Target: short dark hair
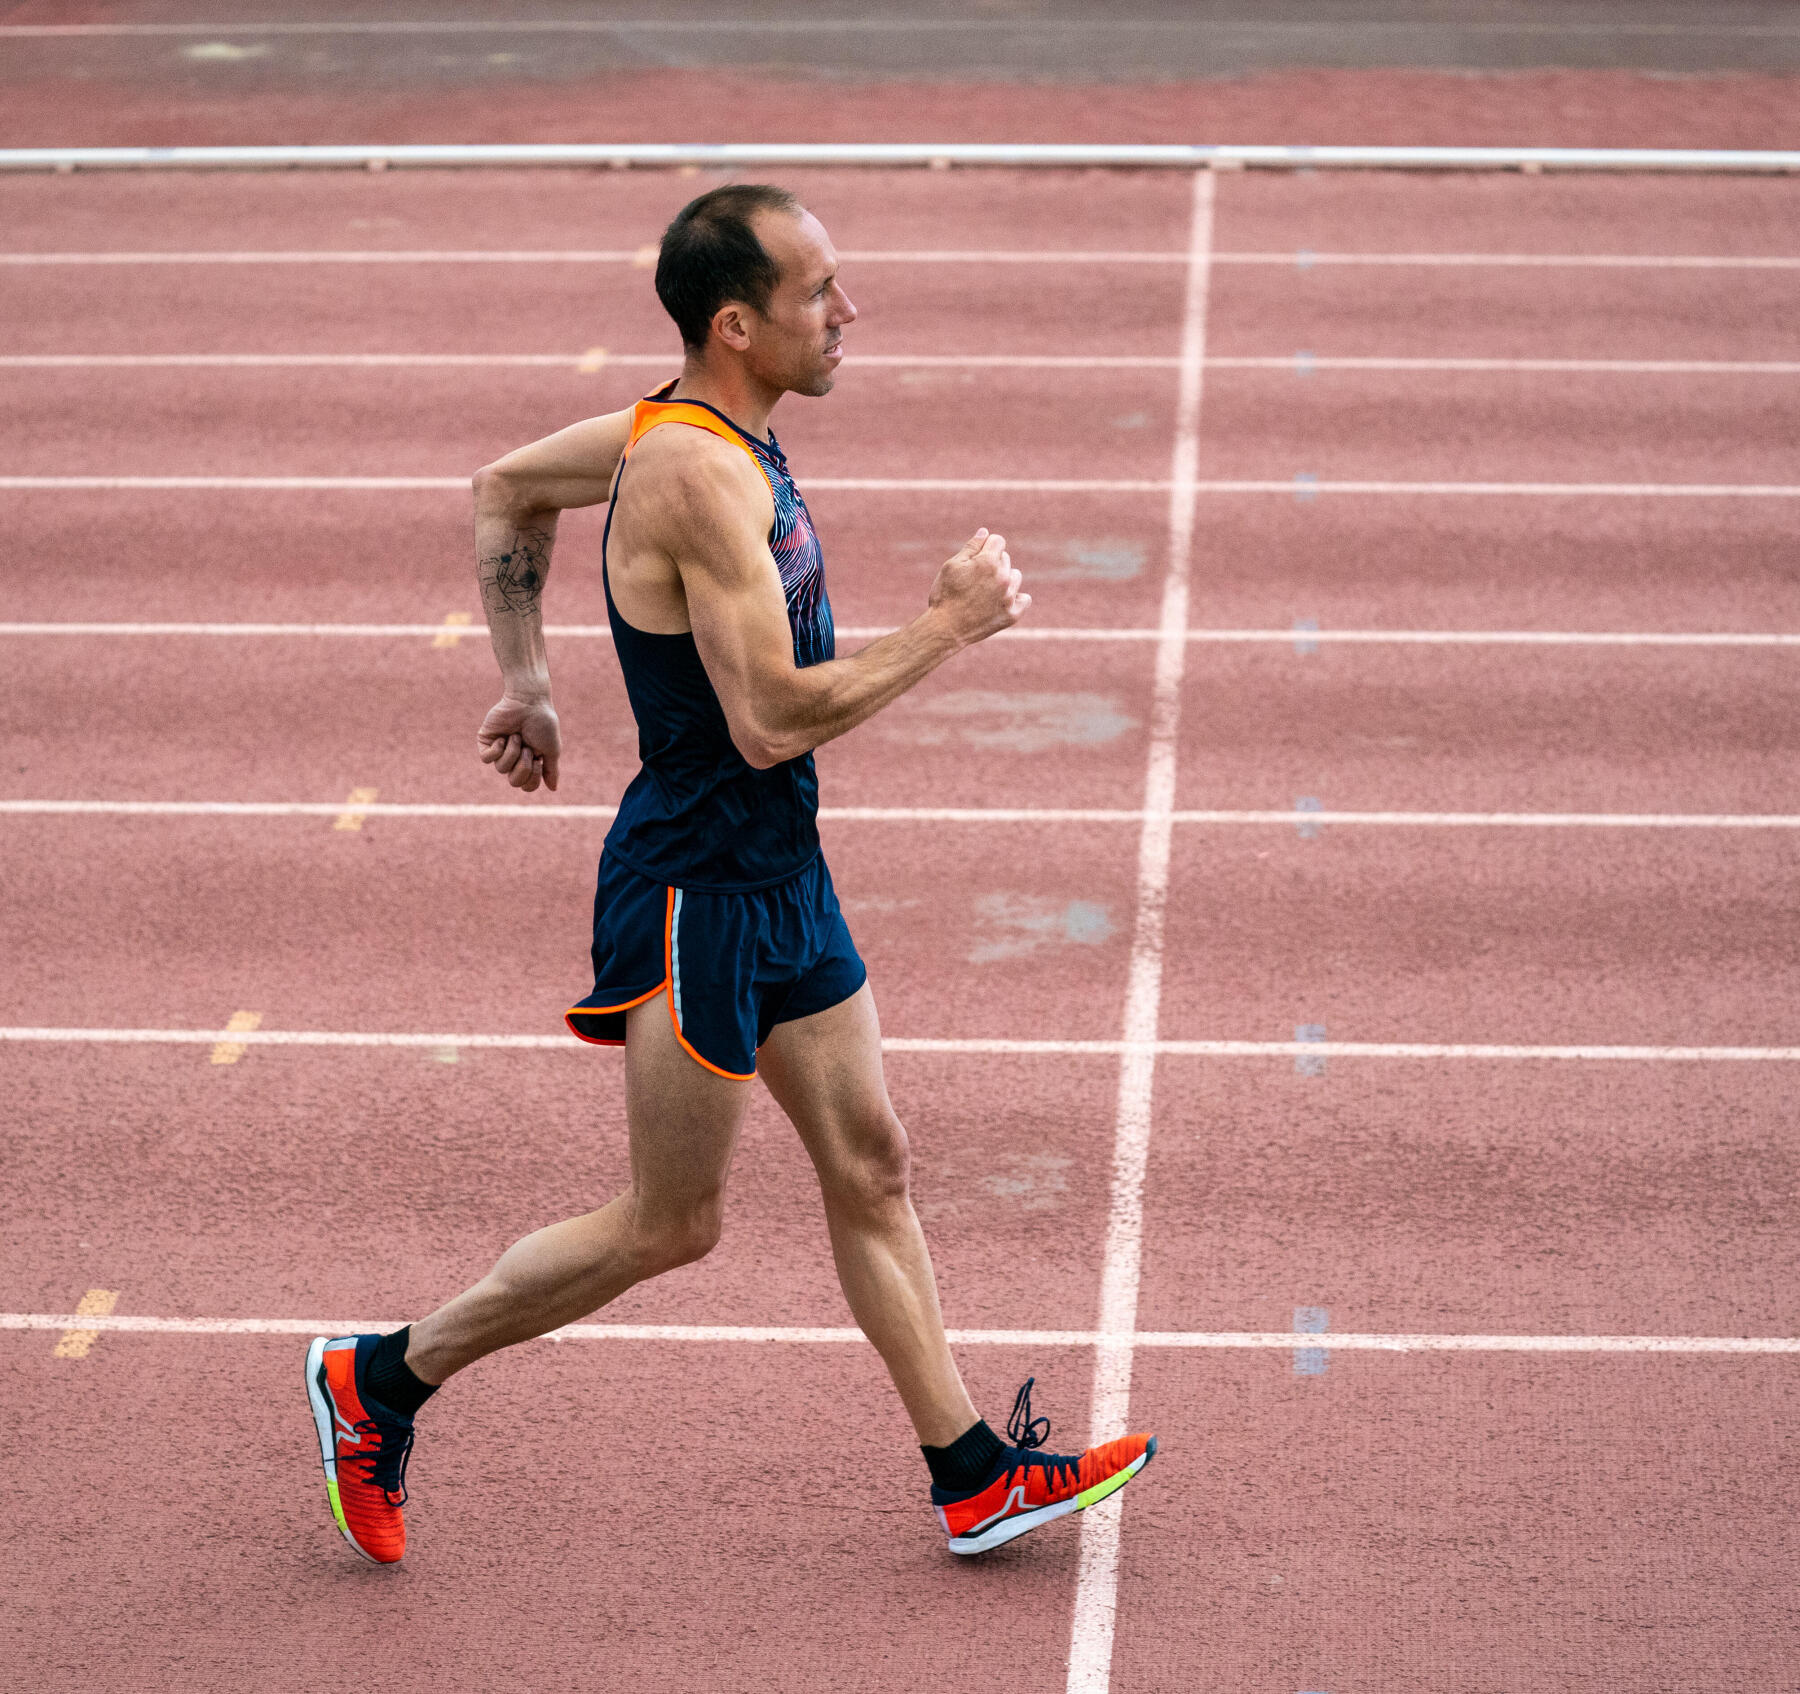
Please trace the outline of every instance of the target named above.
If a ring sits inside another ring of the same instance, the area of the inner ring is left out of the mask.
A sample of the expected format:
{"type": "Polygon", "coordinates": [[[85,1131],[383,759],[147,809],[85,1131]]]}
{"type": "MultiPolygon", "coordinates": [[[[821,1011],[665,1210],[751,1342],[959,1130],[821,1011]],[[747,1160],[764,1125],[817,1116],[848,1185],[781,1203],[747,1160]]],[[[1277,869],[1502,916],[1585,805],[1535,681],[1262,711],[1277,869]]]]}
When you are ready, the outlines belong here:
{"type": "Polygon", "coordinates": [[[681,210],[663,234],[654,280],[658,297],[679,328],[685,349],[696,351],[705,346],[713,317],[727,301],[742,301],[761,313],[780,279],[778,267],[758,238],[749,219],[758,211],[800,212],[800,202],[790,191],[767,184],[730,184],[700,195],[681,210]]]}

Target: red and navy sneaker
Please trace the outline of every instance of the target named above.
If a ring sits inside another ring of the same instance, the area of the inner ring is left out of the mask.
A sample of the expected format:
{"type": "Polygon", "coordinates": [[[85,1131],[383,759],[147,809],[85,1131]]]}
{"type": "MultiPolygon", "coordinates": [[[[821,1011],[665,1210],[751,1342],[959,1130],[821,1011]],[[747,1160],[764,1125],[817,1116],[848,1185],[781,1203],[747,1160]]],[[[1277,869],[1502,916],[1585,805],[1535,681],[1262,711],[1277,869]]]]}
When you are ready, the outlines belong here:
{"type": "Polygon", "coordinates": [[[405,1551],[405,1474],[413,1440],[413,1424],[362,1393],[369,1357],[381,1336],[370,1334],[311,1341],[306,1360],[306,1385],[320,1445],[333,1519],[353,1549],[372,1563],[398,1563],[405,1551]]]}
{"type": "Polygon", "coordinates": [[[957,1494],[932,1485],[931,1499],[948,1537],[949,1551],[961,1555],[984,1553],[1054,1519],[1087,1508],[1117,1491],[1146,1465],[1158,1450],[1155,1435],[1133,1434],[1092,1447],[1079,1456],[1050,1455],[1038,1451],[1049,1434],[1049,1419],[1031,1417],[1030,1395],[1034,1377],[1020,1388],[1006,1431],[1014,1444],[1004,1449],[990,1480],[977,1490],[957,1494]]]}

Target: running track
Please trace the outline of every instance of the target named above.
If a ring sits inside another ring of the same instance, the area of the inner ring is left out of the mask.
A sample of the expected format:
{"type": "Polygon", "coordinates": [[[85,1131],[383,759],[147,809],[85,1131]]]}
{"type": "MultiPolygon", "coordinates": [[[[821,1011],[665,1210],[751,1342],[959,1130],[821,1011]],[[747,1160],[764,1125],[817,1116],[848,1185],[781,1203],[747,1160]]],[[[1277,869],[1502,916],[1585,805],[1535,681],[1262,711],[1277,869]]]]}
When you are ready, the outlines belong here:
{"type": "Polygon", "coordinates": [[[943,1554],[903,1418],[837,1296],[805,1161],[766,1099],[751,1113],[723,1246],[560,1343],[528,1346],[469,1374],[425,1414],[407,1564],[362,1568],[330,1529],[298,1389],[299,1329],[419,1314],[523,1231],[609,1195],[624,1177],[618,1060],[558,1043],[558,1012],[583,978],[593,857],[634,743],[601,625],[597,512],[566,519],[549,604],[568,755],[561,795],[520,805],[469,753],[494,680],[468,578],[466,473],[510,445],[641,392],[673,365],[640,254],[694,180],[550,174],[33,179],[0,182],[8,535],[4,845],[9,1198],[0,1301],[12,1506],[3,1568],[14,1679],[35,1688],[1419,1690],[1777,1687],[1793,1666],[1796,1078],[1800,347],[1794,189],[1780,182],[1460,178],[836,175],[794,180],[837,237],[862,312],[837,396],[777,418],[825,536],[840,624],[867,632],[912,614],[938,561],[979,522],[1005,531],[1037,597],[1028,628],[971,654],[822,758],[833,867],[877,986],[951,1323],[990,1417],[1030,1372],[1062,1438],[1155,1427],[1159,1463],[1113,1507],[965,1567],[943,1554]]]}

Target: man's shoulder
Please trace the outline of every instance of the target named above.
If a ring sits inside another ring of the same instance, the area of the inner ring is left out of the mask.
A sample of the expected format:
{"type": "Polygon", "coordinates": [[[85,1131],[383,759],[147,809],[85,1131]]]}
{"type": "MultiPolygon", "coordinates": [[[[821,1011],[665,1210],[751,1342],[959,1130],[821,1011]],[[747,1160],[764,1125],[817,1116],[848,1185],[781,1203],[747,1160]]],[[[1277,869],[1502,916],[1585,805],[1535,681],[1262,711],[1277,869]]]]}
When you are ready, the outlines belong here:
{"type": "Polygon", "coordinates": [[[631,451],[633,493],[658,515],[658,527],[666,527],[675,538],[702,529],[712,533],[742,525],[759,533],[766,531],[773,517],[772,497],[766,480],[749,451],[704,428],[671,420],[644,434],[631,451]]]}
{"type": "Polygon", "coordinates": [[[725,493],[752,486],[767,486],[749,447],[703,426],[672,417],[651,427],[632,447],[631,455],[636,473],[669,485],[703,491],[716,488],[725,493]]]}

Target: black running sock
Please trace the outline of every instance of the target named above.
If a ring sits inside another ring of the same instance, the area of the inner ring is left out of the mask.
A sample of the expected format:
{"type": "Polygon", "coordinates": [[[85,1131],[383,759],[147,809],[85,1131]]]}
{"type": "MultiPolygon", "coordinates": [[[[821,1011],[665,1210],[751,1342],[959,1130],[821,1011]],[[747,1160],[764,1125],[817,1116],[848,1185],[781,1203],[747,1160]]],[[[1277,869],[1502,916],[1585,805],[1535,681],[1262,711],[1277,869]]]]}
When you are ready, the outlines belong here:
{"type": "Polygon", "coordinates": [[[1005,1449],[1000,1439],[986,1422],[979,1420],[953,1443],[944,1447],[922,1446],[921,1450],[927,1462],[933,1483],[946,1491],[964,1493],[979,1489],[990,1480],[1005,1449]]]}
{"type": "Polygon", "coordinates": [[[416,1376],[404,1360],[410,1334],[410,1325],[381,1338],[372,1352],[366,1367],[364,1385],[372,1398],[399,1416],[410,1419],[436,1390],[436,1385],[426,1383],[416,1376]]]}

